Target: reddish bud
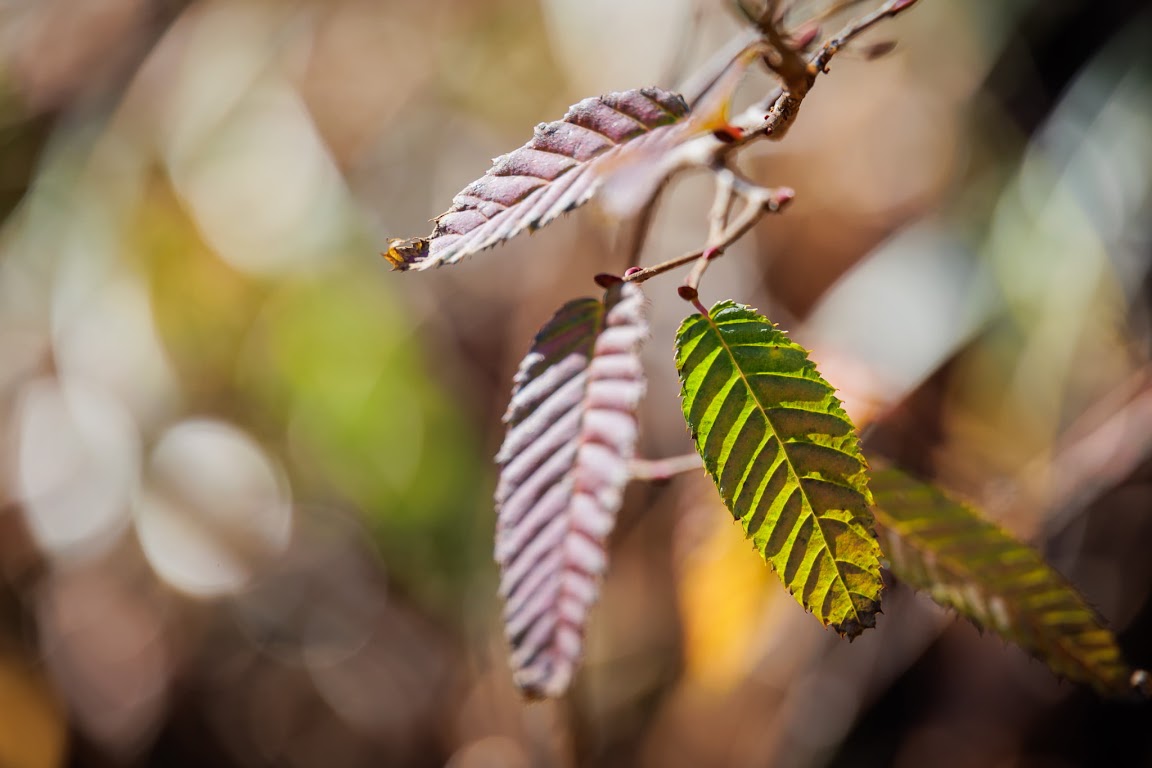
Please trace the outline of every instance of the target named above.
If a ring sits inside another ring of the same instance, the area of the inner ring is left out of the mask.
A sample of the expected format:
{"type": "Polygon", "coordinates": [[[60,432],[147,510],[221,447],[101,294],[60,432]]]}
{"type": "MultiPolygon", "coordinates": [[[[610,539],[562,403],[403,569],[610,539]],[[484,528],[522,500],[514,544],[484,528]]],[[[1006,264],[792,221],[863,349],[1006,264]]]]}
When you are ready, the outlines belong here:
{"type": "Polygon", "coordinates": [[[607,273],[599,273],[594,276],[594,280],[598,286],[606,289],[623,282],[621,277],[607,273]]]}
{"type": "Polygon", "coordinates": [[[698,297],[698,291],[690,285],[680,285],[677,290],[679,296],[685,300],[695,302],[698,297]]]}
{"type": "Polygon", "coordinates": [[[639,272],[643,271],[642,267],[634,266],[627,269],[624,274],[624,278],[627,278],[639,272]]]}
{"type": "Polygon", "coordinates": [[[714,130],[712,135],[718,140],[726,144],[734,143],[743,137],[744,131],[739,127],[731,125],[726,125],[718,129],[714,130]]]}

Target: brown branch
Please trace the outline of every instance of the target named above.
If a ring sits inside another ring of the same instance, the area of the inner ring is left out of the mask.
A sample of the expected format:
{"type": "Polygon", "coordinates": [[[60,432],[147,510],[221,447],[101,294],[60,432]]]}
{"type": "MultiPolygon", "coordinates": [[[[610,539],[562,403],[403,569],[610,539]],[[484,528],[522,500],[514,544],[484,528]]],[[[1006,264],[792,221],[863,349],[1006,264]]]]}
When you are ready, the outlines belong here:
{"type": "MultiPolygon", "coordinates": [[[[668,156],[662,184],[684,168],[707,166],[717,173],[718,190],[710,221],[710,232],[706,247],[647,268],[629,268],[620,280],[639,283],[695,261],[695,266],[679,290],[681,296],[690,301],[696,300],[699,281],[711,261],[754,226],[764,212],[780,212],[795,195],[790,188],[765,189],[735,174],[727,165],[731,153],[759,138],[782,139],[795,120],[800,107],[819,75],[826,72],[830,60],[855,38],[884,19],[894,17],[915,4],[918,0],[889,0],[878,9],[849,23],[839,34],[827,40],[805,60],[802,54],[810,45],[817,27],[813,26],[794,43],[782,31],[776,3],[768,2],[761,14],[752,14],[740,1],[736,4],[760,33],[750,40],[747,34],[735,37],[726,48],[727,61],[717,56],[692,81],[691,89],[699,92],[694,105],[709,115],[724,111],[739,78],[743,76],[750,57],[760,55],[783,82],[768,97],[744,111],[725,128],[689,141],[668,156]],[[726,224],[733,190],[748,203],[734,223],[726,224]]],[[[633,262],[637,259],[655,202],[655,194],[642,211],[628,252],[633,262]]],[[[856,4],[859,0],[843,0],[832,7],[837,12],[856,4]]]]}
{"type": "Polygon", "coordinates": [[[785,84],[765,116],[761,104],[755,105],[732,122],[743,133],[738,140],[727,145],[731,149],[760,137],[766,137],[776,141],[782,139],[795,120],[802,102],[814,85],[819,74],[827,72],[828,65],[833,57],[855,38],[881,21],[895,16],[913,6],[918,0],[890,0],[873,12],[852,21],[837,35],[824,42],[820,47],[807,61],[803,75],[790,78],[781,74],[785,84]]]}

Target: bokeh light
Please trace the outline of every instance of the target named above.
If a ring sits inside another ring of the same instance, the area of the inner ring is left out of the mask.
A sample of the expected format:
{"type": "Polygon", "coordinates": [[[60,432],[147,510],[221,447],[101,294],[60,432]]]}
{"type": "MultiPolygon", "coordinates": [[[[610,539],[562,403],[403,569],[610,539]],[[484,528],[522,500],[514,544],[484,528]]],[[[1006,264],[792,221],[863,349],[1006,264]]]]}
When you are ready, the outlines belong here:
{"type": "MultiPolygon", "coordinates": [[[[701,475],[630,487],[611,544],[610,569],[589,626],[586,660],[566,701],[524,704],[510,680],[492,557],[495,455],[513,374],[535,331],[560,303],[594,292],[593,274],[623,269],[630,225],[598,205],[446,270],[395,275],[378,255],[389,238],[424,234],[455,192],[573,103],[600,91],[677,86],[740,29],[730,3],[670,2],[307,0],[18,0],[0,4],[0,576],[0,768],[75,766],[291,766],[612,767],[1152,765],[1149,706],[1102,701],[896,585],[877,628],[849,645],[823,630],[781,590],[701,475]]],[[[798,193],[785,215],[769,217],[709,269],[701,297],[754,304],[808,347],[863,429],[867,451],[955,489],[1041,549],[1111,624],[1134,665],[1152,665],[1152,311],[1152,20],[1140,0],[989,3],[925,0],[869,34],[867,42],[896,41],[893,52],[872,62],[850,49],[822,76],[785,141],[754,145],[738,159],[745,175],[798,193]]],[[[690,451],[672,363],[672,335],[686,311],[670,277],[645,284],[653,312],[640,452],[656,458],[690,451]]],[[[648,265],[698,248],[706,237],[712,181],[697,172],[666,189],[639,258],[648,265]]],[[[824,29],[873,4],[796,0],[808,14],[844,5],[824,29]]],[[[740,105],[759,98],[772,83],[758,71],[738,91],[740,105]]]]}

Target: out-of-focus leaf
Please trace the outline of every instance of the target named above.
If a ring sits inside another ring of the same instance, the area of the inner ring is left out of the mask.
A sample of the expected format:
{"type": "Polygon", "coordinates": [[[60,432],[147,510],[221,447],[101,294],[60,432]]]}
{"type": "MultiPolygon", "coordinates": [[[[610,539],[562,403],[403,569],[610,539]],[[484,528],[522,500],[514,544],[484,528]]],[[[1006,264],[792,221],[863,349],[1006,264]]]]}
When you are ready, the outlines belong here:
{"type": "Polygon", "coordinates": [[[131,229],[128,254],[142,261],[140,266],[147,270],[150,287],[150,306],[154,314],[160,344],[169,357],[182,392],[195,404],[218,403],[227,400],[229,383],[248,328],[252,322],[265,289],[219,259],[201,240],[199,233],[170,186],[157,179],[150,187],[131,229]]]}
{"type": "Polygon", "coordinates": [[[33,664],[15,655],[9,647],[0,647],[0,712],[5,713],[0,729],[0,764],[8,768],[55,768],[63,764],[68,740],[67,718],[65,708],[41,664],[33,664]]]}
{"type": "Polygon", "coordinates": [[[652,87],[586,99],[571,107],[562,120],[537,126],[533,139],[519,149],[498,158],[486,174],[457,194],[450,209],[436,219],[434,230],[430,237],[390,241],[386,257],[397,270],[421,269],[453,263],[528,230],[532,232],[591,199],[604,179],[603,171],[610,167],[622,148],[665,142],[674,145],[680,138],[670,132],[671,126],[688,115],[688,107],[680,95],[652,87]]]}
{"type": "Polygon", "coordinates": [[[770,606],[789,599],[775,587],[775,577],[759,561],[747,556],[746,544],[740,532],[730,522],[712,514],[721,503],[710,484],[700,483],[700,490],[709,496],[709,500],[694,498],[689,502],[699,506],[701,514],[707,513],[705,520],[691,521],[694,534],[696,525],[707,526],[701,539],[683,559],[677,577],[678,608],[683,628],[684,678],[715,693],[729,692],[744,680],[762,650],[764,624],[770,606]]]}
{"type": "Polygon", "coordinates": [[[871,481],[880,536],[892,574],[978,625],[1020,646],[1059,674],[1073,681],[1086,683],[1107,694],[1127,692],[1134,678],[1112,634],[1073,587],[1032,550],[963,504],[897,470],[887,468],[873,473],[871,481]]]}
{"type": "Polygon", "coordinates": [[[325,499],[332,504],[362,511],[369,517],[389,571],[428,604],[457,601],[479,565],[489,557],[478,534],[489,525],[482,495],[483,462],[477,450],[475,437],[455,398],[433,379],[402,302],[357,270],[338,270],[321,279],[281,282],[270,295],[247,335],[236,376],[244,414],[256,427],[256,433],[285,441],[286,462],[299,498],[325,499]]]}
{"type": "Polygon", "coordinates": [[[607,564],[606,539],[615,523],[637,437],[637,409],[645,387],[638,349],[647,332],[643,297],[638,287],[622,283],[609,288],[603,300],[585,298],[566,303],[539,332],[516,377],[512,399],[506,415],[507,433],[497,458],[502,468],[496,495],[498,522],[495,556],[501,568],[501,594],[505,601],[505,629],[512,648],[512,663],[517,684],[529,696],[559,696],[566,690],[582,651],[585,622],[607,564]]]}
{"type": "Polygon", "coordinates": [[[751,308],[723,300],[706,315],[695,314],[684,320],[676,337],[677,364],[682,387],[682,408],[697,448],[730,511],[797,600],[826,625],[851,638],[874,626],[881,594],[880,549],[874,533],[865,465],[854,430],[829,384],[822,379],[804,349],[751,308]]]}

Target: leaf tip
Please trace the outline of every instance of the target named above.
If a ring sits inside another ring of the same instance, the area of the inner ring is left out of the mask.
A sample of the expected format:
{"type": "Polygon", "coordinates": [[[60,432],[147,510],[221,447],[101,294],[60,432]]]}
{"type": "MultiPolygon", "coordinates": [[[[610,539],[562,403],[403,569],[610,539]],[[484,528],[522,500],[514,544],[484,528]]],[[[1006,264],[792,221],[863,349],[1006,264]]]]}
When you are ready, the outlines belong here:
{"type": "Polygon", "coordinates": [[[866,630],[874,628],[876,624],[876,616],[880,611],[880,605],[878,601],[871,601],[869,605],[857,611],[854,618],[849,618],[839,623],[831,625],[833,630],[847,639],[851,642],[866,630]]]}
{"type": "Polygon", "coordinates": [[[572,682],[575,664],[554,659],[541,665],[514,669],[513,682],[524,700],[529,703],[561,698],[566,694],[572,682]]]}
{"type": "Polygon", "coordinates": [[[388,240],[388,250],[382,254],[395,271],[408,271],[428,257],[428,240],[424,238],[403,239],[393,238],[388,240]]]}

